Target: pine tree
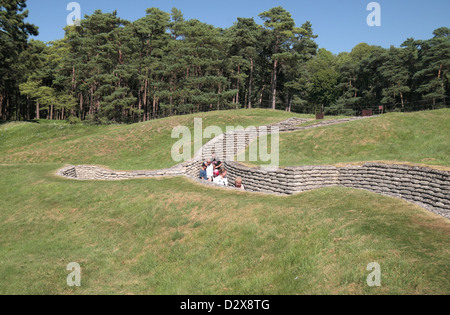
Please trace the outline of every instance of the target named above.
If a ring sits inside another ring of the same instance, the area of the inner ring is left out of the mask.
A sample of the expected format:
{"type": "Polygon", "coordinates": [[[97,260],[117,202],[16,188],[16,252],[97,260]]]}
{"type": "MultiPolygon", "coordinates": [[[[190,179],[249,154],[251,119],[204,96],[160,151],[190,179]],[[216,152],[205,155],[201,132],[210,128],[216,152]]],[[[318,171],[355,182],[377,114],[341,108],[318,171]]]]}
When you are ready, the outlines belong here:
{"type": "MultiPolygon", "coordinates": [[[[260,41],[262,34],[262,28],[255,22],[253,18],[238,18],[238,21],[230,28],[228,33],[230,44],[230,50],[229,55],[232,56],[232,62],[237,70],[237,74],[234,78],[238,80],[237,84],[237,88],[241,89],[240,82],[242,83],[248,79],[247,90],[245,94],[246,104],[249,109],[252,108],[253,100],[253,91],[256,59],[258,58],[258,53],[261,49],[260,41]]],[[[239,96],[238,94],[236,102],[239,102],[239,96]]]]}
{"type": "Polygon", "coordinates": [[[318,46],[313,40],[319,36],[313,34],[312,26],[309,21],[303,24],[296,35],[293,39],[292,45],[285,56],[285,61],[282,65],[284,77],[283,83],[285,95],[285,100],[287,104],[286,110],[290,112],[292,108],[292,104],[295,99],[297,105],[304,105],[306,100],[310,97],[306,97],[305,92],[307,91],[311,92],[312,85],[310,85],[311,76],[307,72],[307,64],[317,53],[318,46]]]}
{"type": "Polygon", "coordinates": [[[312,73],[311,78],[312,87],[311,85],[310,100],[314,103],[316,112],[324,112],[325,107],[330,107],[330,105],[334,104],[338,96],[338,92],[337,86],[339,78],[339,74],[336,68],[336,57],[330,52],[325,49],[320,49],[316,58],[312,59],[308,64],[309,70],[312,73]],[[319,108],[316,108],[318,104],[319,108]]]}
{"type": "Polygon", "coordinates": [[[10,119],[15,110],[17,120],[19,117],[19,90],[18,85],[22,80],[21,73],[16,71],[15,67],[18,66],[20,54],[27,48],[27,40],[29,35],[38,35],[38,28],[35,26],[24,21],[28,16],[28,10],[25,10],[26,6],[26,0],[0,0],[0,120],[5,119],[10,119]]]}
{"type": "Polygon", "coordinates": [[[162,87],[161,81],[163,81],[163,69],[161,61],[166,52],[169,38],[167,32],[170,20],[170,15],[156,8],[151,8],[146,10],[147,16],[133,23],[136,35],[138,36],[140,45],[139,54],[139,58],[138,75],[143,88],[139,91],[139,112],[144,106],[144,114],[143,121],[158,117],[157,113],[161,97],[158,93],[162,87]]]}
{"type": "Polygon", "coordinates": [[[216,109],[248,107],[262,107],[267,100],[272,108],[282,104],[284,109],[308,112],[318,111],[318,105],[329,114],[353,114],[370,107],[399,102],[405,110],[409,101],[430,100],[433,104],[449,95],[449,28],[440,28],[434,32],[434,38],[424,41],[409,39],[399,48],[385,49],[360,43],[350,52],[335,56],[323,49],[317,57],[317,46],[311,24],[307,22],[297,28],[291,14],[279,6],[260,14],[265,26],[259,26],[253,19],[241,18],[230,28],[222,29],[194,20],[185,20],[180,10],[174,8],[170,14],[155,8],[147,9],[144,17],[131,23],[117,16],[117,12],[105,13],[99,10],[85,17],[79,26],[67,26],[64,39],[46,43],[32,40],[28,41],[28,35],[36,33],[36,28],[26,23],[25,1],[0,1],[0,119],[30,119],[34,118],[88,120],[97,123],[144,121],[164,116],[216,109]]]}
{"type": "Polygon", "coordinates": [[[407,66],[408,50],[400,48],[396,48],[392,46],[389,51],[386,51],[381,58],[383,58],[383,63],[379,70],[387,85],[383,89],[383,98],[381,102],[385,104],[389,104],[396,103],[396,98],[399,97],[401,102],[402,110],[405,110],[405,94],[410,92],[411,90],[410,86],[408,86],[412,76],[407,66]]]}
{"type": "Polygon", "coordinates": [[[266,29],[270,31],[271,43],[271,51],[272,69],[271,83],[272,105],[272,109],[276,109],[277,89],[279,68],[280,66],[280,59],[283,58],[283,53],[286,48],[290,46],[290,40],[294,37],[295,29],[295,23],[290,13],[281,7],[276,7],[259,15],[264,22],[266,29]]]}
{"type": "MultiPolygon", "coordinates": [[[[19,85],[20,92],[21,94],[26,96],[27,100],[28,108],[31,106],[29,105],[31,101],[35,101],[36,103],[36,113],[35,115],[36,119],[40,119],[40,109],[38,97],[39,97],[39,87],[41,83],[41,81],[37,81],[30,79],[28,81],[19,85]]],[[[28,121],[32,115],[28,115],[27,117],[28,121]]]]}
{"type": "Polygon", "coordinates": [[[418,93],[422,94],[424,99],[432,100],[434,108],[437,99],[442,99],[445,106],[445,99],[448,92],[450,73],[450,28],[443,27],[434,31],[434,38],[420,43],[421,48],[419,54],[419,61],[422,69],[416,73],[414,77],[421,82],[417,90],[418,93]]]}
{"type": "Polygon", "coordinates": [[[336,102],[335,107],[339,112],[347,114],[354,114],[364,104],[362,102],[365,90],[361,70],[363,61],[367,59],[375,48],[365,43],[361,43],[354,47],[350,53],[341,53],[338,57],[337,63],[340,76],[339,82],[337,86],[340,91],[340,96],[336,102]]]}
{"type": "MultiPolygon", "coordinates": [[[[47,51],[48,49],[45,43],[35,40],[30,40],[27,49],[23,50],[19,56],[18,63],[14,65],[14,71],[21,74],[21,77],[18,82],[19,84],[19,90],[23,96],[24,95],[20,87],[22,84],[29,83],[33,86],[37,82],[41,83],[46,76],[43,70],[48,60],[47,51]]],[[[36,112],[33,108],[35,104],[28,94],[24,103],[24,109],[20,111],[24,119],[29,120],[33,117],[32,112],[36,112]]],[[[19,111],[22,106],[18,106],[19,111]]]]}

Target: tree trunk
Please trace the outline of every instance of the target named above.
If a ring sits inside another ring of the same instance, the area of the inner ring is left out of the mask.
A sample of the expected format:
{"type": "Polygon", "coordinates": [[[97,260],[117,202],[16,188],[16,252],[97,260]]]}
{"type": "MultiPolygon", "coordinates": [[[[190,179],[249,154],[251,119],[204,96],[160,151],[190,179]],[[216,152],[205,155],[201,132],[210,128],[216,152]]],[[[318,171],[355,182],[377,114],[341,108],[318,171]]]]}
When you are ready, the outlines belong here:
{"type": "Polygon", "coordinates": [[[30,98],[31,97],[27,96],[27,102],[26,109],[27,107],[26,114],[26,120],[28,120],[29,121],[31,116],[30,113],[30,98]]]}
{"type": "Polygon", "coordinates": [[[245,104],[248,104],[248,97],[247,93],[245,93],[244,106],[244,108],[247,108],[247,105],[245,104]]]}
{"type": "Polygon", "coordinates": [[[142,122],[142,114],[141,116],[140,112],[142,108],[142,97],[141,92],[143,88],[141,86],[138,91],[138,106],[139,118],[139,122],[142,122]]]}
{"type": "Polygon", "coordinates": [[[273,83],[272,92],[272,109],[275,110],[276,108],[276,102],[277,84],[277,74],[278,60],[275,60],[274,63],[273,83]]]}
{"type": "Polygon", "coordinates": [[[85,115],[83,98],[83,94],[81,91],[79,95],[80,99],[80,119],[83,120],[85,119],[85,115]]]}
{"type": "Polygon", "coordinates": [[[4,97],[3,94],[0,94],[0,120],[3,120],[3,101],[4,97]]]}
{"type": "Polygon", "coordinates": [[[89,110],[89,114],[92,115],[93,113],[93,105],[94,101],[93,96],[94,91],[93,93],[93,87],[91,87],[90,92],[90,99],[89,110]]]}
{"type": "Polygon", "coordinates": [[[10,98],[9,95],[6,95],[6,99],[5,116],[5,120],[8,120],[11,116],[10,102],[10,98]]]}
{"type": "Polygon", "coordinates": [[[152,119],[155,119],[156,117],[156,97],[154,97],[153,100],[153,104],[152,115],[152,119]]]}
{"type": "Polygon", "coordinates": [[[36,119],[39,120],[40,118],[40,108],[39,108],[40,106],[38,100],[36,103],[36,119]]]}
{"type": "Polygon", "coordinates": [[[248,100],[248,108],[251,109],[252,107],[252,90],[253,80],[254,62],[252,58],[251,61],[250,78],[249,83],[248,100]]]}
{"type": "Polygon", "coordinates": [[[144,119],[143,117],[144,122],[148,120],[149,113],[148,112],[148,108],[147,104],[148,104],[147,96],[148,78],[146,78],[144,88],[144,98],[143,96],[144,102],[144,119]]]}
{"type": "Polygon", "coordinates": [[[21,108],[20,104],[19,97],[18,93],[16,93],[16,121],[20,121],[21,112],[21,108]]]}
{"type": "Polygon", "coordinates": [[[98,96],[97,99],[96,104],[97,110],[96,110],[98,114],[100,111],[100,99],[98,96]]]}
{"type": "Polygon", "coordinates": [[[262,105],[263,95],[266,85],[263,85],[263,86],[260,93],[259,102],[259,106],[261,107],[262,105]]]}
{"type": "Polygon", "coordinates": [[[404,100],[402,92],[400,92],[401,101],[402,107],[402,109],[403,113],[405,108],[404,107],[404,100]]]}
{"type": "Polygon", "coordinates": [[[237,87],[238,93],[237,91],[236,98],[236,103],[238,107],[239,101],[240,85],[240,66],[238,66],[238,72],[237,87]]]}
{"type": "Polygon", "coordinates": [[[286,110],[287,112],[291,112],[292,96],[290,95],[288,95],[288,102],[286,110]]]}

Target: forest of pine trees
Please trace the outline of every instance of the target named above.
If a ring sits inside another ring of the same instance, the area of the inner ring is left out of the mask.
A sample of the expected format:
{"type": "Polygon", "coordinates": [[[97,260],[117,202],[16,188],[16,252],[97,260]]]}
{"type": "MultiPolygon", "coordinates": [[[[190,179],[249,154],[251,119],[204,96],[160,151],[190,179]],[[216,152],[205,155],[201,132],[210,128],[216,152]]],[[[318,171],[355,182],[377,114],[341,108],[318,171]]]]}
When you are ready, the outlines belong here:
{"type": "Polygon", "coordinates": [[[38,28],[27,23],[26,0],[0,0],[0,120],[54,119],[98,123],[124,123],[139,122],[172,115],[233,108],[271,108],[306,113],[346,114],[351,115],[360,114],[363,109],[377,109],[381,106],[390,110],[406,111],[447,106],[450,89],[450,28],[444,27],[435,30],[432,38],[428,40],[407,39],[400,48],[387,49],[362,43],[351,51],[335,55],[323,48],[319,49],[316,40],[310,21],[298,26],[289,12],[279,6],[261,14],[259,22],[249,18],[240,18],[228,29],[217,28],[197,20],[184,20],[182,12],[174,8],[170,14],[153,7],[147,10],[142,18],[132,22],[121,19],[116,12],[106,13],[97,11],[82,20],[80,26],[66,26],[64,39],[46,43],[29,38],[38,34],[38,28]]]}

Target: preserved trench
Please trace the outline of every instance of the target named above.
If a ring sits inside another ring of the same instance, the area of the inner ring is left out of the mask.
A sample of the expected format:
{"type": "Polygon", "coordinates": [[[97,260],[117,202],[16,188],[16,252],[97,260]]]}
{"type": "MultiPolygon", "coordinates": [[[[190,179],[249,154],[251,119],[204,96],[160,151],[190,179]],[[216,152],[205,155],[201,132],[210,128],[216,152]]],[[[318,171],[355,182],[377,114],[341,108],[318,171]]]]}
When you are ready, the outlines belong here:
{"type": "MultiPolygon", "coordinates": [[[[214,184],[197,179],[201,164],[214,153],[223,161],[228,172],[229,181],[232,185],[237,177],[242,177],[246,191],[282,195],[290,195],[307,191],[329,187],[338,186],[365,190],[380,194],[399,198],[417,204],[434,213],[450,219],[450,172],[427,167],[396,164],[374,163],[366,163],[362,165],[330,166],[308,166],[279,168],[275,170],[269,170],[253,167],[249,167],[234,161],[236,156],[244,150],[261,135],[277,132],[290,132],[334,125],[367,118],[355,117],[349,118],[323,121],[307,126],[301,126],[307,119],[292,118],[273,125],[225,133],[213,139],[206,144],[197,152],[192,160],[177,165],[171,168],[159,170],[135,171],[114,171],[103,167],[87,165],[67,166],[57,171],[58,176],[76,180],[105,180],[112,181],[145,178],[186,176],[202,184],[217,187],[214,184]]],[[[234,189],[232,186],[223,189],[234,189]]]]}

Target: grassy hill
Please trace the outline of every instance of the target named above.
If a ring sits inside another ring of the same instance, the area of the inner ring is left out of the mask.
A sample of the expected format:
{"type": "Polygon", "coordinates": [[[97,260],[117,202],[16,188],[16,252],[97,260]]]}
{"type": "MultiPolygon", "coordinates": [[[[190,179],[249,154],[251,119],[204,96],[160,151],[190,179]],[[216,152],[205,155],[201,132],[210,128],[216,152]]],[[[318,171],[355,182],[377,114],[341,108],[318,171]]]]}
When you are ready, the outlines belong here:
{"type": "Polygon", "coordinates": [[[310,116],[293,114],[282,111],[271,111],[254,109],[249,111],[227,111],[204,113],[193,115],[174,117],[137,124],[129,125],[98,126],[70,125],[64,122],[58,122],[41,120],[36,123],[12,123],[0,125],[0,164],[27,163],[98,164],[124,170],[149,169],[159,169],[176,165],[171,156],[171,146],[177,141],[171,138],[172,129],[179,125],[188,127],[193,130],[195,117],[202,118],[204,127],[215,125],[225,130],[226,126],[257,126],[271,124],[293,117],[302,117],[313,118],[310,116]]]}
{"type": "MultiPolygon", "coordinates": [[[[127,126],[71,126],[46,121],[39,124],[0,124],[0,294],[329,294],[449,294],[450,243],[450,222],[410,203],[368,192],[336,187],[285,197],[219,190],[199,185],[186,178],[146,179],[115,182],[79,182],[56,177],[54,171],[65,164],[100,164],[119,169],[146,169],[170,166],[171,128],[182,122],[192,125],[193,115],[127,126]],[[70,289],[66,284],[66,265],[71,262],[79,262],[82,268],[82,287],[70,289]],[[382,271],[382,287],[372,288],[366,285],[367,264],[378,261],[382,271]],[[169,148],[168,157],[162,149],[169,148]]],[[[253,110],[201,114],[206,124],[225,125],[261,125],[285,119],[291,115],[281,112],[253,110]]],[[[385,118],[391,121],[385,132],[389,134],[395,120],[406,121],[413,115],[397,114],[328,128],[349,128],[355,124],[370,125],[385,118]]],[[[429,131],[414,133],[422,136],[439,148],[444,137],[436,131],[436,141],[429,131]]],[[[409,157],[414,150],[407,142],[399,141],[398,150],[400,158],[409,157]]],[[[448,111],[440,115],[429,112],[414,115],[435,115],[433,126],[443,125],[448,118],[448,111]]],[[[428,163],[444,161],[439,149],[434,149],[426,156],[437,160],[428,163]]],[[[347,136],[355,138],[354,146],[359,146],[359,131],[347,136]]],[[[327,132],[324,128],[311,131],[322,135],[327,132]]]]}
{"type": "MultiPolygon", "coordinates": [[[[450,166],[450,109],[409,113],[393,113],[359,121],[284,134],[280,134],[280,166],[290,166],[332,164],[352,162],[377,161],[409,162],[413,163],[431,165],[450,166]]],[[[265,164],[260,161],[254,164],[265,164]]]]}

